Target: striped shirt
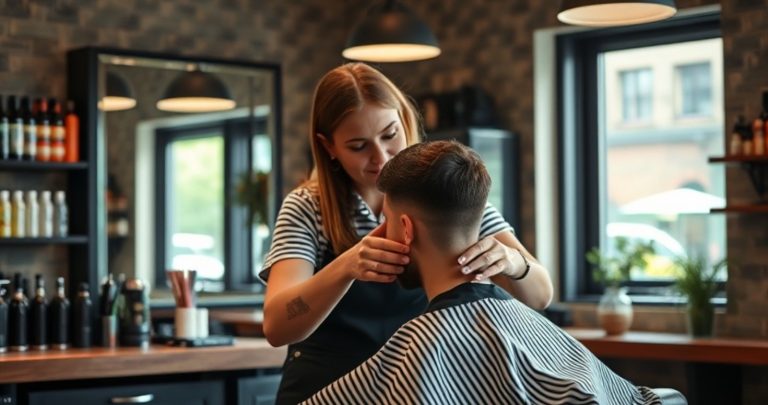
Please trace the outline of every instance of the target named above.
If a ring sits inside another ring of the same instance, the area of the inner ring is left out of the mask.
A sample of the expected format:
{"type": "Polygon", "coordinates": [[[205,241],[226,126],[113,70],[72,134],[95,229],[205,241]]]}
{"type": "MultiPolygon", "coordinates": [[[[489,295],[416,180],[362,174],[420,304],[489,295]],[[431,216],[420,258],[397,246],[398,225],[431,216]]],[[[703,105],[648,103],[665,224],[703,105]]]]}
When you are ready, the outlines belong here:
{"type": "Polygon", "coordinates": [[[659,397],[648,388],[635,386],[614,373],[581,344],[541,315],[516,300],[495,285],[467,283],[434,298],[427,312],[402,326],[375,355],[343,377],[311,397],[306,404],[520,404],[661,404],[659,397]]]}
{"type": "MultiPolygon", "coordinates": [[[[265,282],[268,278],[270,269],[275,262],[287,259],[303,259],[311,263],[316,271],[324,267],[323,259],[334,256],[333,250],[324,230],[318,194],[307,186],[301,186],[293,191],[285,198],[276,222],[271,248],[265,260],[260,276],[265,282]]],[[[356,192],[354,196],[356,200],[353,216],[356,232],[361,238],[369,233],[381,223],[382,218],[377,218],[360,196],[356,192]]],[[[480,232],[480,238],[495,234],[504,231],[512,231],[512,228],[492,205],[487,204],[483,216],[480,232]]]]}

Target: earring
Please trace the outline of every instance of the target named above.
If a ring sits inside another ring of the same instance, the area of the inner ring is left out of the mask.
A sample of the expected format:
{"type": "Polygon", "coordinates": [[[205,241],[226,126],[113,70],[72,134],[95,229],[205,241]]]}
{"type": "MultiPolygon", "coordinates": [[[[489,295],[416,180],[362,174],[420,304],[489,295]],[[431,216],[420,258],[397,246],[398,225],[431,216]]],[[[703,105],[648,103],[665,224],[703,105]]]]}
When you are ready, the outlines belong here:
{"type": "Polygon", "coordinates": [[[331,159],[331,163],[330,165],[331,171],[336,172],[340,171],[341,170],[341,166],[339,161],[334,157],[332,155],[331,159]]]}

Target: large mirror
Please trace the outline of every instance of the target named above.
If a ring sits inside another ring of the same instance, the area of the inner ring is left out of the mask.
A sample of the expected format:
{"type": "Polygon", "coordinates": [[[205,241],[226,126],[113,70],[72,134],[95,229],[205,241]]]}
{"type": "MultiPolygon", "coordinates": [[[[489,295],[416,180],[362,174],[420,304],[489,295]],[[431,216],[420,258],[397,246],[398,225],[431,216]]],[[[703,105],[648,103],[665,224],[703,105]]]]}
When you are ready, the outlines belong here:
{"type": "Polygon", "coordinates": [[[200,295],[211,299],[262,291],[257,276],[270,242],[270,229],[279,200],[280,168],[280,122],[279,69],[276,65],[101,49],[92,51],[97,64],[96,110],[96,137],[103,141],[103,169],[98,177],[104,191],[104,239],[107,271],[115,275],[124,274],[140,278],[151,285],[153,298],[167,297],[166,269],[196,269],[200,295]]]}

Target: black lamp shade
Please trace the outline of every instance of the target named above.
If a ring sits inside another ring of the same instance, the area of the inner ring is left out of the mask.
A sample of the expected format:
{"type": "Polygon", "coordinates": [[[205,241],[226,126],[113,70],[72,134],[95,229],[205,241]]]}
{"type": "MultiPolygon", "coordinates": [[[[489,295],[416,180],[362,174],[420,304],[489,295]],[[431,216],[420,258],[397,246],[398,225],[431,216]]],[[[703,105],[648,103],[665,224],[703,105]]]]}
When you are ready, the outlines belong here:
{"type": "Polygon", "coordinates": [[[342,54],[346,59],[374,62],[400,62],[430,59],[438,56],[441,52],[436,38],[427,25],[418,18],[408,7],[396,0],[388,0],[384,4],[372,7],[361,22],[354,29],[342,54]]]}
{"type": "Polygon", "coordinates": [[[163,97],[157,103],[157,108],[164,111],[197,113],[202,112],[221,111],[233,109],[236,105],[226,86],[213,74],[196,70],[183,73],[176,77],[167,88],[163,97]]]}
{"type": "Polygon", "coordinates": [[[99,103],[99,108],[104,111],[118,111],[131,109],[136,106],[136,101],[132,94],[130,87],[123,77],[114,72],[106,72],[106,88],[105,95],[99,103]]]}
{"type": "Polygon", "coordinates": [[[662,20],[672,16],[676,13],[677,8],[674,0],[594,0],[563,0],[558,15],[558,20],[566,24],[595,27],[604,27],[647,23],[662,20]]]}

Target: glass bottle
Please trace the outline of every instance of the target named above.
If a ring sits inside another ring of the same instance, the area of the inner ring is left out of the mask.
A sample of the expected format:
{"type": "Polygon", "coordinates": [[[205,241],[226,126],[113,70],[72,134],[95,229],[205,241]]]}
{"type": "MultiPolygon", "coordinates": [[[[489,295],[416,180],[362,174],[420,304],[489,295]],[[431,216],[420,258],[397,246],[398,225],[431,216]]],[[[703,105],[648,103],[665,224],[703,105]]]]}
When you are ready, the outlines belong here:
{"type": "Polygon", "coordinates": [[[14,274],[14,293],[9,305],[9,324],[8,345],[10,350],[15,351],[24,351],[28,350],[28,305],[23,286],[22,277],[20,273],[14,274]]]}
{"type": "Polygon", "coordinates": [[[44,280],[41,274],[35,274],[35,295],[30,304],[30,315],[29,319],[30,327],[30,342],[33,350],[47,350],[47,317],[48,303],[45,297],[44,280]]]}
{"type": "Polygon", "coordinates": [[[51,192],[48,190],[43,190],[40,195],[39,208],[39,237],[50,238],[54,236],[54,206],[51,200],[51,192]]]}
{"type": "Polygon", "coordinates": [[[37,192],[33,190],[27,192],[26,207],[26,237],[39,237],[39,209],[37,192]]]}
{"type": "Polygon", "coordinates": [[[7,238],[12,236],[12,211],[10,199],[10,192],[7,190],[0,190],[0,237],[7,238]]]}
{"type": "Polygon", "coordinates": [[[54,227],[53,231],[55,237],[64,237],[68,236],[68,207],[66,201],[66,196],[64,191],[57,191],[55,195],[54,216],[54,227]]]}
{"type": "Polygon", "coordinates": [[[13,192],[11,223],[11,228],[12,236],[21,238],[25,237],[25,230],[26,232],[25,221],[26,216],[25,211],[25,204],[23,198],[23,191],[17,190],[13,192]]]}
{"type": "Polygon", "coordinates": [[[70,304],[65,293],[65,285],[63,277],[58,277],[56,281],[56,293],[49,303],[49,325],[48,329],[49,335],[49,341],[52,348],[64,350],[68,347],[69,337],[69,318],[70,304]]]}

